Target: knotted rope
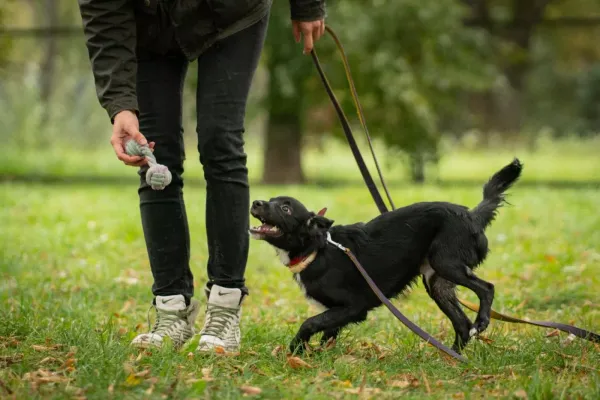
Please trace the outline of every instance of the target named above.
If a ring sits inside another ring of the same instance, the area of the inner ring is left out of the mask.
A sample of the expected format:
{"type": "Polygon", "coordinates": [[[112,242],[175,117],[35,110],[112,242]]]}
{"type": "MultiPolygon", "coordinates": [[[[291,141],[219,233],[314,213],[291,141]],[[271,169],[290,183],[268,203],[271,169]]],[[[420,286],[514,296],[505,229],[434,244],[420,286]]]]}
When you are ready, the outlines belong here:
{"type": "Polygon", "coordinates": [[[172,175],[167,166],[158,163],[154,155],[148,145],[141,145],[134,140],[129,140],[126,144],[125,149],[127,154],[133,156],[138,156],[147,157],[149,168],[146,172],[146,182],[150,185],[153,190],[162,190],[172,182],[172,175]]]}

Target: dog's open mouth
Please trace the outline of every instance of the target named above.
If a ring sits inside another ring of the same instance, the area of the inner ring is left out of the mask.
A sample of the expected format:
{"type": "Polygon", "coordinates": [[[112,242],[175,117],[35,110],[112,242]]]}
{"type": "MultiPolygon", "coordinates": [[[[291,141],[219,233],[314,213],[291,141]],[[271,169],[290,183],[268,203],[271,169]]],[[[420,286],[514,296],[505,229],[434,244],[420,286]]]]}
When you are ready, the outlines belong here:
{"type": "Polygon", "coordinates": [[[278,237],[284,234],[281,231],[277,226],[266,223],[263,219],[259,218],[263,224],[261,225],[250,228],[250,233],[262,237],[268,236],[273,237],[278,237]]]}

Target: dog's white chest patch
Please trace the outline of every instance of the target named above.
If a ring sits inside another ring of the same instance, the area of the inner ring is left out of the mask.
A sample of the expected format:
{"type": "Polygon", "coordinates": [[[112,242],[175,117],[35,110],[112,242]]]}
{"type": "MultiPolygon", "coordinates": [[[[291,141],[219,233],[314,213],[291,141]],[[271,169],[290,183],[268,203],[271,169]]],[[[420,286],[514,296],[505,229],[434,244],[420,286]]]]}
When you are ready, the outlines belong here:
{"type": "Polygon", "coordinates": [[[276,247],[276,252],[280,260],[284,265],[288,265],[290,263],[290,259],[289,254],[287,251],[277,248],[276,247]]]}

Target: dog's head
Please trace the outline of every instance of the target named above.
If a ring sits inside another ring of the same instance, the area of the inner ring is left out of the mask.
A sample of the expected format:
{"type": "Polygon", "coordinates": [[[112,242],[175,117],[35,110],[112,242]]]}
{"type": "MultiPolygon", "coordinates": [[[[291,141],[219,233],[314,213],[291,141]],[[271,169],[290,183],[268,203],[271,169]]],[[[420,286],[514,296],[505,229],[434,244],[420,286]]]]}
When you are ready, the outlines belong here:
{"type": "Polygon", "coordinates": [[[281,197],[271,198],[269,201],[255,200],[251,208],[251,215],[263,224],[250,229],[253,238],[266,241],[276,247],[291,253],[301,253],[318,249],[326,245],[327,232],[334,222],[324,216],[326,209],[321,210],[318,214],[308,210],[301,202],[291,197],[281,197]]]}

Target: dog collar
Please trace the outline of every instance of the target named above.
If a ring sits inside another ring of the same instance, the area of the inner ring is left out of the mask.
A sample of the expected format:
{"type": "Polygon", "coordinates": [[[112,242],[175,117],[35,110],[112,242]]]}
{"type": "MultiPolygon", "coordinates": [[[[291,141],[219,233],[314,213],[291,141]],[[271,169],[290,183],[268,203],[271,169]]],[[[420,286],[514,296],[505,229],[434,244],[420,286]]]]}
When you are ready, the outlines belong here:
{"type": "Polygon", "coordinates": [[[304,270],[316,258],[317,252],[315,251],[305,257],[296,257],[290,260],[290,262],[286,265],[292,273],[298,273],[304,270]]]}

